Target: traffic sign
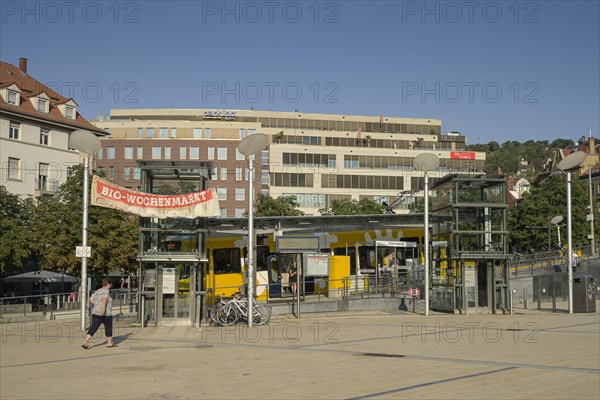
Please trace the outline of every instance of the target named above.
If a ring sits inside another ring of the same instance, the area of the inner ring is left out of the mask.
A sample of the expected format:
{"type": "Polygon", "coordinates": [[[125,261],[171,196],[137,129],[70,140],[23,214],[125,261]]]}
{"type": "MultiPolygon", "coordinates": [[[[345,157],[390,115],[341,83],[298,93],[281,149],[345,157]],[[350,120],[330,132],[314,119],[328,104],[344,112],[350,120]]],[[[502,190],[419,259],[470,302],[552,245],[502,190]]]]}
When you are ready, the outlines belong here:
{"type": "Polygon", "coordinates": [[[412,288],[412,286],[409,290],[409,295],[414,298],[416,298],[420,295],[420,291],[419,288],[412,288]]]}
{"type": "Polygon", "coordinates": [[[76,246],[76,257],[80,258],[87,257],[85,258],[90,258],[91,256],[91,247],[89,246],[76,246]]]}

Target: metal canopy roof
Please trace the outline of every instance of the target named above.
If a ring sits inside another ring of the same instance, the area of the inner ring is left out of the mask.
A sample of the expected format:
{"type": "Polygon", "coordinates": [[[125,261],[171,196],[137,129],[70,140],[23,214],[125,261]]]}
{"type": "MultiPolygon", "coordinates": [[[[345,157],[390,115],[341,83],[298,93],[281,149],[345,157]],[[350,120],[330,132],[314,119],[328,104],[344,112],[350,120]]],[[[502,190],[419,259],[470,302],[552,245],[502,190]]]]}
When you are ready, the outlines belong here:
{"type": "MultiPolygon", "coordinates": [[[[308,233],[356,230],[364,230],[410,228],[422,228],[424,224],[424,214],[384,214],[362,215],[328,216],[294,216],[254,217],[254,226],[257,234],[266,234],[274,232],[278,228],[284,233],[288,232],[299,233],[308,233]]],[[[247,234],[248,218],[209,218],[206,223],[210,235],[247,234]]]]}
{"type": "Polygon", "coordinates": [[[203,177],[208,177],[208,175],[212,173],[213,167],[213,163],[210,162],[185,160],[181,161],[151,160],[138,160],[137,162],[141,170],[145,172],[152,180],[197,180],[203,177]]]}

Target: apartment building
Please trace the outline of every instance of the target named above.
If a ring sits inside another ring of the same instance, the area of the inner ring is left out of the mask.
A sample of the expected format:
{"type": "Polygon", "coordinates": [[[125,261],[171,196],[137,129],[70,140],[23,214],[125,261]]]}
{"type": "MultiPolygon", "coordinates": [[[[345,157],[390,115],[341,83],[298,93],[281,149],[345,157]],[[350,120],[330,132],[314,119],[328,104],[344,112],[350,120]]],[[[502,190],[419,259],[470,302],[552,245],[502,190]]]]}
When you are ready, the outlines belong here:
{"type": "Polygon", "coordinates": [[[20,58],[18,67],[0,60],[0,167],[1,183],[11,193],[24,196],[28,195],[39,196],[56,192],[61,184],[66,182],[68,168],[80,162],[80,154],[69,146],[70,133],[78,129],[84,129],[105,137],[104,131],[90,124],[77,110],[78,106],[74,99],[64,97],[49,88],[28,74],[28,59],[20,58]]]}
{"type": "Polygon", "coordinates": [[[139,171],[136,160],[143,159],[168,160],[195,160],[212,162],[215,168],[209,186],[216,188],[219,195],[222,217],[240,217],[247,208],[247,161],[237,151],[237,146],[244,137],[259,132],[270,136],[270,145],[255,160],[255,180],[262,193],[277,197],[284,195],[294,195],[306,214],[318,215],[318,210],[329,206],[333,200],[359,200],[365,198],[396,205],[398,213],[407,212],[408,203],[416,196],[422,196],[424,171],[417,171],[413,165],[414,158],[421,153],[433,153],[439,157],[439,167],[433,171],[427,171],[430,177],[440,177],[449,173],[484,170],[485,153],[465,151],[466,137],[454,132],[443,134],[440,120],[375,116],[341,115],[250,110],[168,109],[115,109],[111,114],[91,122],[110,135],[102,140],[97,167],[105,169],[107,178],[120,185],[135,189],[139,188],[139,171]]]}

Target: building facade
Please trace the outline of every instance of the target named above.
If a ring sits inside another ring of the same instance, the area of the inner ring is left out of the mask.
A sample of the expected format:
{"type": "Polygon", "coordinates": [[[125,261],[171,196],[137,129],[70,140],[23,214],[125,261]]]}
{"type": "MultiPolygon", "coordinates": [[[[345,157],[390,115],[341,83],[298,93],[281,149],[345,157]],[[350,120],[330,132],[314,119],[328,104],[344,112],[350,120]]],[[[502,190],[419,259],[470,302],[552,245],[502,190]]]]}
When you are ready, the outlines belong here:
{"type": "Polygon", "coordinates": [[[300,204],[300,209],[309,215],[318,215],[318,209],[329,207],[333,200],[359,200],[365,198],[396,205],[398,213],[407,212],[410,201],[396,201],[403,197],[411,199],[422,194],[424,172],[415,170],[413,163],[415,157],[423,152],[435,153],[441,162],[435,171],[428,171],[431,177],[440,177],[449,173],[484,170],[485,152],[465,152],[466,138],[458,133],[441,134],[441,120],[376,116],[338,115],[248,110],[164,109],[111,110],[111,115],[91,122],[110,135],[102,140],[102,149],[98,158],[98,167],[104,169],[108,179],[122,186],[135,189],[139,188],[139,170],[137,160],[145,159],[164,160],[195,160],[212,162],[215,168],[208,186],[216,188],[220,200],[222,217],[241,217],[247,208],[247,161],[236,151],[238,143],[246,136],[258,132],[270,136],[270,146],[255,158],[255,178],[262,193],[275,197],[292,194],[300,204]]]}
{"type": "Polygon", "coordinates": [[[63,97],[29,75],[27,69],[28,63],[26,58],[20,58],[18,67],[4,62],[0,62],[0,161],[1,183],[11,193],[24,196],[29,195],[38,196],[55,193],[60,185],[66,182],[68,168],[81,162],[79,152],[71,148],[69,144],[70,133],[78,129],[84,129],[101,136],[107,135],[101,130],[95,127],[79,114],[75,100],[63,97]]]}

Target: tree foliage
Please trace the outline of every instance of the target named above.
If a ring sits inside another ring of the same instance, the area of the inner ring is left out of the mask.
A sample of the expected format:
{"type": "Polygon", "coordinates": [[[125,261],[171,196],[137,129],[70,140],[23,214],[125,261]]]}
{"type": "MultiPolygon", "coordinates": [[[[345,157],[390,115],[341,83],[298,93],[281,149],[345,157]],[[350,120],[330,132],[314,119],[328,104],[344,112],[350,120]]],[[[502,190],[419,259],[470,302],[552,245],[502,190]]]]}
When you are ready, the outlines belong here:
{"type": "MultiPolygon", "coordinates": [[[[39,268],[73,273],[78,275],[81,267],[81,259],[76,257],[74,248],[82,244],[83,184],[83,168],[78,166],[69,170],[67,182],[61,186],[55,196],[42,198],[35,210],[35,216],[31,231],[31,238],[35,251],[35,257],[39,268]]],[[[135,261],[139,239],[137,217],[117,210],[91,206],[88,210],[88,244],[92,249],[92,255],[88,262],[90,275],[101,275],[113,270],[133,271],[136,267],[135,261]]]]}
{"type": "Polygon", "coordinates": [[[32,250],[30,235],[30,228],[33,217],[34,203],[32,198],[21,198],[8,192],[4,186],[0,186],[0,271],[9,273],[19,271],[24,267],[30,257],[32,250]]]}
{"type": "Polygon", "coordinates": [[[276,198],[266,195],[258,194],[257,200],[254,205],[255,207],[253,215],[258,217],[277,216],[300,216],[305,213],[298,209],[299,204],[296,200],[295,196],[281,196],[276,198]]]}
{"type": "MultiPolygon", "coordinates": [[[[558,233],[555,225],[549,223],[552,218],[559,215],[563,216],[561,235],[561,245],[567,244],[567,189],[566,178],[564,174],[556,174],[551,176],[538,187],[532,187],[531,191],[525,194],[520,202],[509,211],[509,219],[510,237],[513,250],[521,252],[531,249],[540,251],[548,249],[548,238],[550,235],[550,248],[558,248],[558,233]]],[[[586,219],[589,204],[586,183],[578,179],[572,179],[571,197],[572,201],[572,240],[574,246],[585,246],[590,244],[587,236],[590,232],[590,226],[586,219]]],[[[600,229],[596,226],[596,235],[600,234],[600,229]]]]}
{"type": "MultiPolygon", "coordinates": [[[[496,174],[499,168],[506,174],[515,175],[520,171],[521,158],[525,158],[531,167],[531,169],[527,175],[534,175],[540,172],[545,161],[549,158],[553,156],[553,148],[555,148],[556,141],[551,144],[547,141],[536,141],[530,140],[523,143],[512,141],[508,141],[500,145],[496,142],[491,142],[487,144],[479,144],[466,146],[467,150],[485,152],[486,158],[485,172],[489,174],[496,174]]],[[[569,141],[557,143],[562,145],[570,143],[569,141]]],[[[574,143],[570,141],[571,145],[574,143]]]]}
{"type": "Polygon", "coordinates": [[[319,213],[322,215],[361,215],[380,214],[385,213],[385,206],[373,200],[365,198],[358,201],[356,200],[333,200],[330,207],[319,209],[319,213]]]}

